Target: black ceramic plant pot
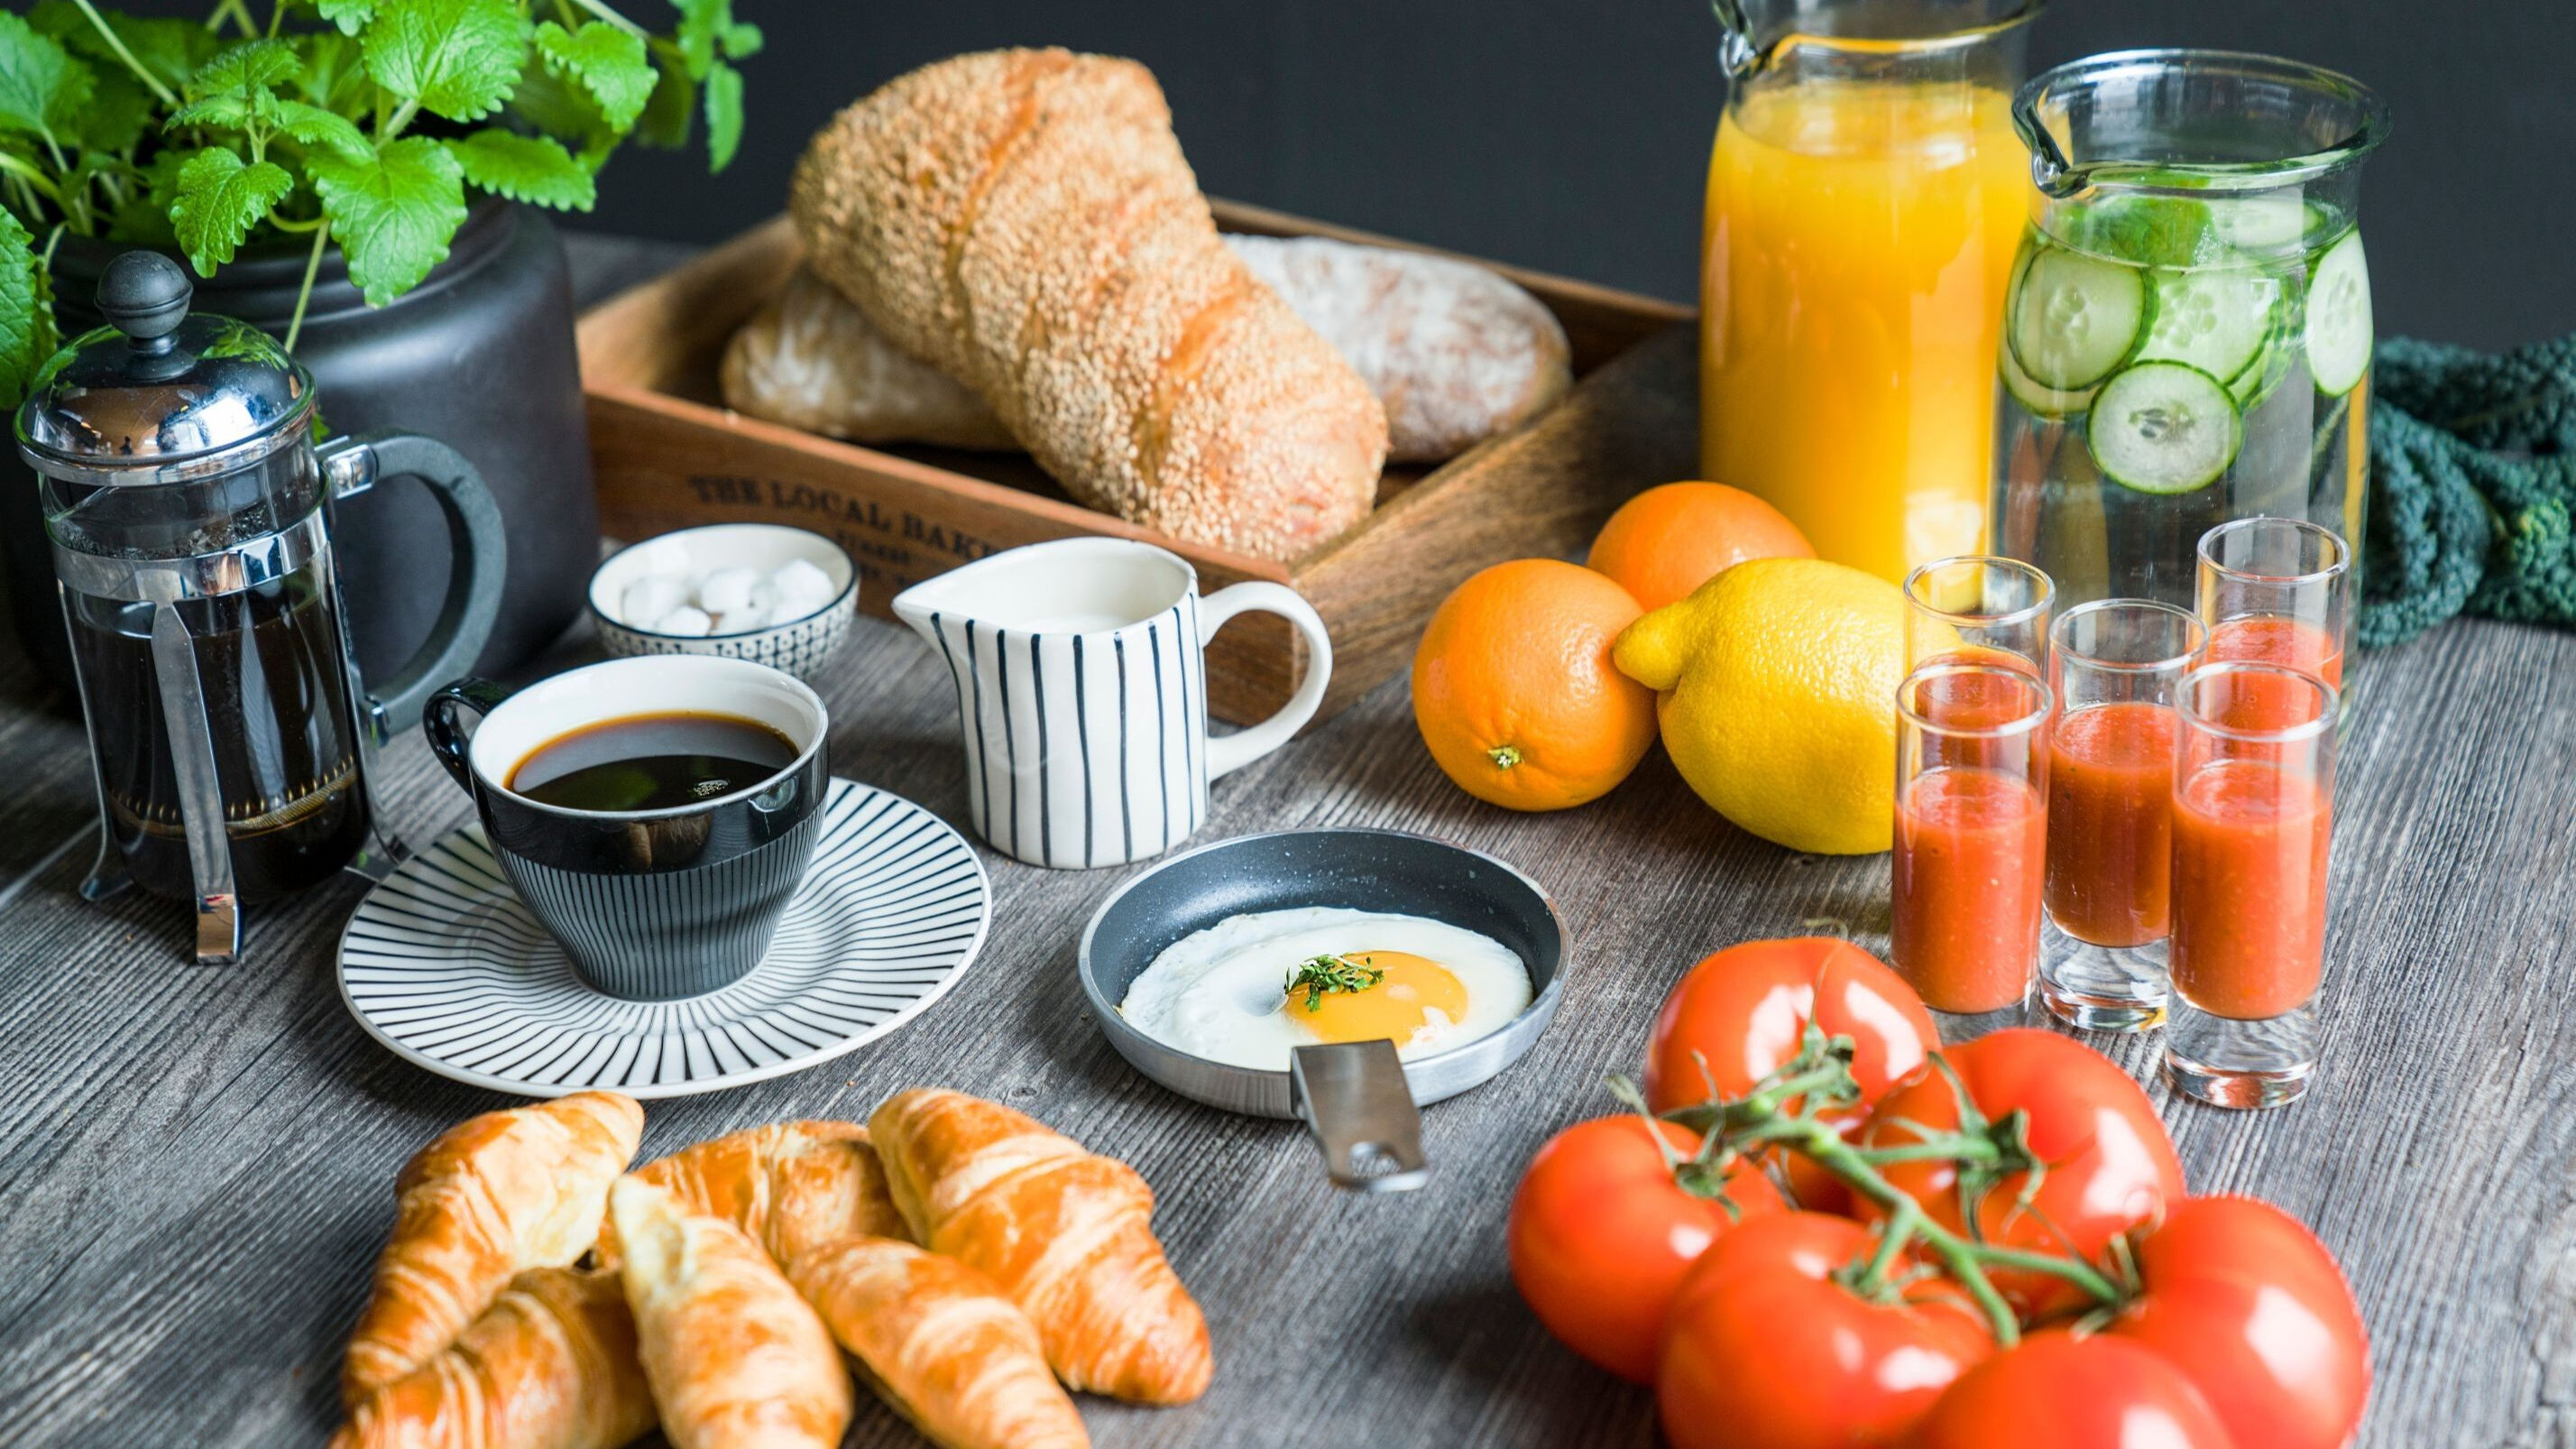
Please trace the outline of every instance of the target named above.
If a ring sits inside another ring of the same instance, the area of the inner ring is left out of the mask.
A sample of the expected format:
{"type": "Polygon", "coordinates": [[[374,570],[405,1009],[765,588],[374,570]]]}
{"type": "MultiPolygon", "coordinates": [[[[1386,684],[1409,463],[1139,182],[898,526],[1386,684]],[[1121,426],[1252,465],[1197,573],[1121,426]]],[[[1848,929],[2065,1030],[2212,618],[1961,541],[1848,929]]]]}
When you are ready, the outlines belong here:
{"type": "MultiPolygon", "coordinates": [[[[504,673],[533,656],[578,617],[597,552],[597,528],[567,268],[555,230],[534,211],[489,199],[476,204],[443,263],[416,288],[382,310],[366,307],[336,248],[323,259],[295,356],[314,373],[324,425],[334,434],[397,430],[427,434],[458,449],[479,468],[501,509],[510,550],[504,596],[477,673],[504,673]]],[[[336,506],[331,520],[349,622],[361,668],[371,678],[390,677],[430,635],[448,578],[447,531],[433,496],[417,479],[401,477],[336,506]]],[[[26,649],[67,698],[76,698],[32,474],[11,446],[0,461],[0,525],[14,622],[26,649]]],[[[284,336],[308,254],[297,247],[252,249],[197,284],[192,310],[231,316],[284,336]]],[[[57,312],[66,338],[100,324],[92,304],[98,275],[123,246],[65,237],[52,266],[57,312]]]]}

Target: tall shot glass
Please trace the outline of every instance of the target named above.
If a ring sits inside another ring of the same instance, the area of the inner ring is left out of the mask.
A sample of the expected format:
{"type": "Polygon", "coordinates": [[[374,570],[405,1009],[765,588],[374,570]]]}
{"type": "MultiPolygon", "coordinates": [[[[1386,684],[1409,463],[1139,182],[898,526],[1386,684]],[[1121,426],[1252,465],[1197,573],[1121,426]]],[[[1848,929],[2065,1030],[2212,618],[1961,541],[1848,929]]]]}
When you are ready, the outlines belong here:
{"type": "MultiPolygon", "coordinates": [[[[2210,632],[2205,658],[2211,662],[2260,661],[2310,673],[2340,690],[2356,617],[2354,559],[2347,541],[2330,529],[2304,519],[2251,516],[2209,529],[2199,541],[2196,572],[2197,610],[2210,632]]],[[[2259,689],[2256,685],[2240,683],[2238,690],[2259,689]]]]}
{"type": "Polygon", "coordinates": [[[2018,668],[2037,677],[2044,674],[2055,586],[2047,574],[2026,562],[1997,556],[1970,555],[1935,560],[1916,567],[1906,577],[1906,662],[1909,670],[1936,664],[1981,664],[2018,668]]]}
{"type": "Polygon", "coordinates": [[[2176,728],[2174,696],[2187,671],[2198,662],[2208,631],[2192,614],[2166,603],[2115,598],[2081,605],[2059,617],[2052,629],[2051,675],[2060,711],[2050,731],[2047,862],[2039,973],[2041,998],[2057,1019],[2086,1030],[2135,1031],[2160,1023],[2166,1007],[2170,827],[2176,728]]]}
{"type": "Polygon", "coordinates": [[[2224,1107],[2255,1108],[2284,1104],[2303,1094],[2318,1062],[2314,1003],[2323,980],[2334,755],[2340,699],[2334,686],[2313,674],[2265,662],[2206,663],[2186,676],[2177,693],[2177,730],[2172,816],[2169,964],[2172,990],[2164,1049],[2164,1071],[2177,1090],[2224,1107]]]}
{"type": "Polygon", "coordinates": [[[2019,668],[1953,664],[1918,668],[1899,689],[1898,751],[1891,889],[1891,955],[1895,966],[1933,1011],[1944,1041],[1959,1042],[2022,1021],[2037,967],[2046,843],[2047,734],[2054,699],[2047,685],[2019,668]],[[1991,705],[1970,720],[1942,705],[1969,696],[1991,705]]]}

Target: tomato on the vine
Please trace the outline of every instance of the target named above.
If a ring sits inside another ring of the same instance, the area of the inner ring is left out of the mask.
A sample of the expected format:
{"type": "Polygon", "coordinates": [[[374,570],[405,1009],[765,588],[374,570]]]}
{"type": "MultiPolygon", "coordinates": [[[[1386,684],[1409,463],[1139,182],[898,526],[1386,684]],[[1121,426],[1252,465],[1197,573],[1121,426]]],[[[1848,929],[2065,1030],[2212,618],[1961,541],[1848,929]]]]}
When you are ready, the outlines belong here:
{"type": "Polygon", "coordinates": [[[1680,1126],[1626,1114],[1578,1122],[1543,1145],[1525,1170],[1512,1202],[1508,1230],[1508,1264],[1521,1293],[1549,1330],[1575,1351],[1615,1373],[1641,1383],[1652,1378],[1657,1338],[1667,1304],[1693,1261],[1739,1223],[1783,1211],[1780,1195],[1759,1169],[1739,1157],[1723,1181],[1728,1204],[1684,1189],[1654,1138],[1656,1131],[1681,1159],[1696,1153],[1701,1139],[1680,1126]]]}
{"type": "Polygon", "coordinates": [[[1994,1350],[1987,1324],[1957,1286],[1939,1278],[1918,1278],[1899,1293],[1874,1301],[1835,1279],[1835,1269],[1870,1257],[1880,1240],[1851,1218],[1792,1211],[1748,1222],[1703,1253],[1672,1300],[1657,1366],[1657,1404],[1665,1434],[1676,1449],[1800,1449],[1896,1443],[1954,1379],[1994,1350]]]}
{"type": "Polygon", "coordinates": [[[2270,1204],[2241,1196],[2191,1198],[2170,1208],[2162,1223],[2138,1239],[2137,1260],[2143,1295],[2103,1331],[2148,1346],[2190,1378],[2240,1445],[2277,1449],[2331,1449],[2348,1441],[2360,1421],[2370,1382],[2366,1330],[2348,1284],[2330,1254],[2302,1223],[2270,1204]]]}
{"type": "MultiPolygon", "coordinates": [[[[1848,1121],[1922,1065],[1938,1041],[1935,1024],[1914,989],[1875,956],[1846,940],[1824,936],[1744,942],[1709,955],[1690,970],[1667,996],[1652,1031],[1643,1082],[1648,1104],[1658,1113],[1708,1101],[1712,1083],[1719,1097],[1739,1098],[1797,1054],[1810,1019],[1828,1036],[1849,1036],[1856,1046],[1851,1070],[1861,1096],[1848,1121]]],[[[1842,1185],[1793,1153],[1788,1162],[1791,1184],[1803,1207],[1840,1211],[1848,1202],[1842,1185]]]]}
{"type": "MultiPolygon", "coordinates": [[[[2114,1062],[2079,1042],[2043,1029],[2015,1028],[1990,1034],[1942,1053],[1977,1110],[1991,1122],[2018,1110],[2026,1113],[2028,1147],[2045,1172],[2004,1174],[1984,1195],[1977,1210],[1983,1240],[2004,1247],[2078,1255],[2098,1264],[2111,1240],[2183,1199],[2182,1167],[2161,1120],[2143,1092],[2114,1062]]],[[[1859,1138],[1866,1147],[1885,1148],[1923,1140],[1922,1130],[1954,1131],[1961,1120],[1952,1082],[1936,1068],[1882,1097],[1859,1138]]],[[[1889,1163],[1882,1174],[1944,1227],[1965,1231],[1955,1160],[1889,1163]]],[[[2042,1318],[2089,1302],[2080,1288],[2047,1274],[2001,1267],[1988,1275],[1995,1286],[2026,1318],[2042,1318]]]]}
{"type": "Polygon", "coordinates": [[[1991,1449],[2000,1445],[2045,1445],[2052,1449],[2255,1449],[2266,1441],[2235,1441],[2191,1381],[2159,1355],[2125,1339],[2103,1336],[2078,1338],[2062,1330],[2033,1335],[1972,1368],[1944,1393],[1920,1423],[1908,1449],[1991,1449]]]}

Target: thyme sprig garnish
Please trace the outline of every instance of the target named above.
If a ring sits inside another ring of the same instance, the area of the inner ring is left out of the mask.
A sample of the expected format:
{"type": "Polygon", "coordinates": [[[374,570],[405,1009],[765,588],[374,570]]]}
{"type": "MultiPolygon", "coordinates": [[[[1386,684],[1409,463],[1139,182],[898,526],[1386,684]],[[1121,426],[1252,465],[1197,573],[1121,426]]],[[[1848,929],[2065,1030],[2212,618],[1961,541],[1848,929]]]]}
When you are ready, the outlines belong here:
{"type": "Polygon", "coordinates": [[[1283,989],[1291,998],[1301,990],[1305,993],[1304,1008],[1310,1013],[1319,1012],[1324,994],[1336,992],[1358,993],[1377,986],[1385,977],[1385,971],[1362,964],[1342,955],[1328,953],[1312,957],[1298,964],[1290,973],[1283,989]]]}

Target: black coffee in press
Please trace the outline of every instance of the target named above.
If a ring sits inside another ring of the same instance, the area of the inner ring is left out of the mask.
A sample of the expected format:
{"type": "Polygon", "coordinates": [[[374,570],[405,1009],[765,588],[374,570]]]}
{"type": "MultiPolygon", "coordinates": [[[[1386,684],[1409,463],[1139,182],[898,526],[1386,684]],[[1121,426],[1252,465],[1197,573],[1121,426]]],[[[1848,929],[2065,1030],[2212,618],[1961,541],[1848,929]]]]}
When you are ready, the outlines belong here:
{"type": "Polygon", "coordinates": [[[800,751],[788,737],[763,723],[734,715],[699,712],[669,712],[627,716],[588,725],[542,744],[518,764],[507,784],[513,792],[547,805],[581,811],[645,811],[698,804],[760,784],[794,761],[800,751]]]}

